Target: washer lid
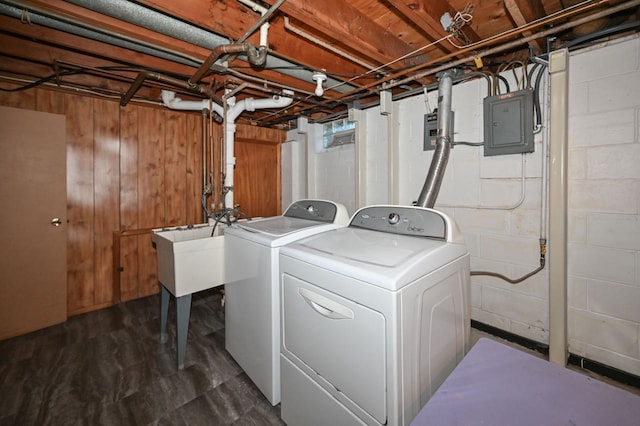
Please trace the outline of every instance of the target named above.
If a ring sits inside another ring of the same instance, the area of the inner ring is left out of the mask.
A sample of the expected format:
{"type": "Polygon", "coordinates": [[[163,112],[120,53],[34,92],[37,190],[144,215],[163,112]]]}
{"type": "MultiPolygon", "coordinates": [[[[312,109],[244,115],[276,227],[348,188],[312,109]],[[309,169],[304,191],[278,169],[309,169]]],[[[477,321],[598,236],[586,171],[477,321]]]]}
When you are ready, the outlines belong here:
{"type": "Polygon", "coordinates": [[[280,216],[276,216],[274,217],[254,220],[246,222],[238,223],[237,226],[250,232],[258,232],[275,237],[280,237],[307,228],[325,224],[327,222],[322,222],[294,217],[280,216]]]}
{"type": "Polygon", "coordinates": [[[341,204],[323,200],[300,200],[291,204],[284,215],[241,222],[225,229],[225,235],[238,236],[271,247],[277,247],[327,230],[347,226],[349,218],[346,208],[341,204]]]}
{"type": "Polygon", "coordinates": [[[467,254],[465,245],[420,237],[395,234],[352,227],[347,227],[330,231],[303,239],[295,243],[281,248],[281,255],[296,258],[303,261],[335,272],[391,290],[396,290],[467,254]]]}

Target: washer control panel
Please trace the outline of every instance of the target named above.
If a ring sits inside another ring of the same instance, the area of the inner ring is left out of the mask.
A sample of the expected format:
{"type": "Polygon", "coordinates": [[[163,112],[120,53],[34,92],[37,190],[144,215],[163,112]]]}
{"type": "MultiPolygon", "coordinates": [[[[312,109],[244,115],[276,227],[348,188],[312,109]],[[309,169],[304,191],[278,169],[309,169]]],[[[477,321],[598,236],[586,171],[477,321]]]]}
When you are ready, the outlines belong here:
{"type": "Polygon", "coordinates": [[[337,212],[337,205],[331,202],[322,200],[300,200],[293,203],[288,207],[283,216],[330,223],[334,222],[337,212]]]}
{"type": "Polygon", "coordinates": [[[395,206],[372,206],[360,209],[351,219],[350,227],[357,227],[377,231],[396,234],[446,240],[447,223],[445,217],[438,212],[433,210],[419,207],[395,206]]]}

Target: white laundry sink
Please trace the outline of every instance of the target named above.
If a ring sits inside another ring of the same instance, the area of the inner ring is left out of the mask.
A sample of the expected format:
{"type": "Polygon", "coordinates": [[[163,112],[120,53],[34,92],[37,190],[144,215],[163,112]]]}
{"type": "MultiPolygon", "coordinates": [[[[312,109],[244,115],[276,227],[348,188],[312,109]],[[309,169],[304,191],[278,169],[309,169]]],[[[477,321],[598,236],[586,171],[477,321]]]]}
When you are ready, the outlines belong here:
{"type": "Polygon", "coordinates": [[[185,226],[181,227],[156,229],[152,233],[152,241],[156,244],[158,275],[160,283],[176,297],[180,297],[224,284],[224,226],[219,223],[212,237],[212,226],[205,224],[190,227],[185,226]]]}

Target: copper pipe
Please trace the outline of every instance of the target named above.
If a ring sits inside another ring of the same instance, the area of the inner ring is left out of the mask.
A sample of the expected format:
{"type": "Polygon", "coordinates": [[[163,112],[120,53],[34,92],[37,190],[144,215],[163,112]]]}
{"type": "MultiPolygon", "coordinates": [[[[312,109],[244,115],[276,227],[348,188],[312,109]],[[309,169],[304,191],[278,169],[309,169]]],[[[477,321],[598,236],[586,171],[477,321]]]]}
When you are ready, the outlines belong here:
{"type": "Polygon", "coordinates": [[[191,77],[187,82],[189,86],[197,86],[198,81],[204,76],[209,69],[222,54],[246,52],[250,63],[259,66],[263,65],[266,60],[266,48],[258,50],[250,43],[244,43],[240,44],[236,44],[220,45],[215,48],[191,77]]]}
{"type": "Polygon", "coordinates": [[[138,75],[127,92],[122,96],[120,104],[123,107],[127,105],[134,95],[141,87],[145,80],[150,79],[163,83],[182,88],[208,96],[211,99],[218,104],[222,104],[222,100],[217,96],[215,94],[212,89],[201,85],[191,85],[187,82],[178,79],[148,71],[141,71],[138,75]]]}

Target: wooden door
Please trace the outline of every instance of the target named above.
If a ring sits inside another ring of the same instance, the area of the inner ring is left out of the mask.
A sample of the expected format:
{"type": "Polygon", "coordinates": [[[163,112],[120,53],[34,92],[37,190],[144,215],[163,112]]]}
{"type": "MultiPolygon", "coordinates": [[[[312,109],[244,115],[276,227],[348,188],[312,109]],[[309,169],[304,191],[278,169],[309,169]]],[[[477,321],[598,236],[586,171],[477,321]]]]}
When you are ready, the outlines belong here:
{"type": "Polygon", "coordinates": [[[65,116],[0,106],[0,204],[2,211],[0,226],[0,340],[32,331],[65,321],[67,315],[66,260],[66,234],[67,230],[65,116]]]}
{"type": "Polygon", "coordinates": [[[235,144],[236,161],[234,179],[234,204],[240,204],[239,209],[252,217],[268,217],[280,214],[281,189],[280,172],[280,143],[243,139],[236,139],[235,144]]]}

